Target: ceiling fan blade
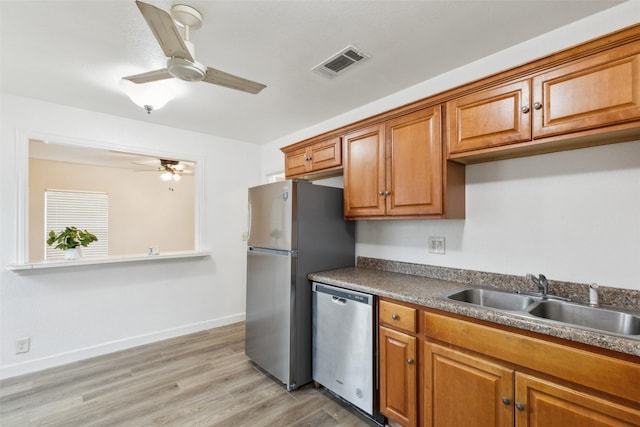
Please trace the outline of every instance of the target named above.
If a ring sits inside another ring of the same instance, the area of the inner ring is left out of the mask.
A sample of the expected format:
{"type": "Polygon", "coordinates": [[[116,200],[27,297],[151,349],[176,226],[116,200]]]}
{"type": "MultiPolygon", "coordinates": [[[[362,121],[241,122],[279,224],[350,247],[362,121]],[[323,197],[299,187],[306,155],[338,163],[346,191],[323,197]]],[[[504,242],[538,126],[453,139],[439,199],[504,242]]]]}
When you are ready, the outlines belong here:
{"type": "Polygon", "coordinates": [[[168,57],[175,57],[185,59],[193,62],[194,60],[172,18],[169,13],[157,7],[147,3],[142,2],[138,0],[136,3],[138,7],[153,33],[164,53],[168,57]]]}
{"type": "Polygon", "coordinates": [[[266,85],[245,79],[225,72],[208,67],[203,81],[214,84],[254,94],[256,94],[266,87],[266,85]]]}
{"type": "Polygon", "coordinates": [[[150,82],[160,80],[168,79],[173,77],[166,68],[135,75],[124,77],[122,78],[138,84],[150,82]]]}

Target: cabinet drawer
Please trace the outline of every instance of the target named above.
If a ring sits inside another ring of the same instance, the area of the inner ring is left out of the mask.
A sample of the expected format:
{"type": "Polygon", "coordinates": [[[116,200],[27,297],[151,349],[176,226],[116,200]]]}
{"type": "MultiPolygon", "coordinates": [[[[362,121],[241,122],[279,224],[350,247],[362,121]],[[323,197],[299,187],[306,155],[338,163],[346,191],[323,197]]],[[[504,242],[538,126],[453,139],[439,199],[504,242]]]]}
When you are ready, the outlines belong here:
{"type": "Polygon", "coordinates": [[[416,332],[416,322],[417,310],[413,308],[385,301],[380,301],[379,308],[380,312],[379,313],[380,322],[391,326],[411,332],[416,332]]]}

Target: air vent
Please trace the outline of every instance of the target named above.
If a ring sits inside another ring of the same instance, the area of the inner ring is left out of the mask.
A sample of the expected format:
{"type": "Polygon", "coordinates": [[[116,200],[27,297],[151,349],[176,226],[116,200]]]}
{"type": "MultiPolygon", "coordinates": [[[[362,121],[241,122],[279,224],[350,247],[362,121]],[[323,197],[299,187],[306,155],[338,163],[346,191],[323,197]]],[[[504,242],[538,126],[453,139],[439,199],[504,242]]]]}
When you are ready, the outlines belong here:
{"type": "Polygon", "coordinates": [[[313,70],[326,76],[333,77],[343,72],[348,68],[357,63],[362,62],[371,57],[352,46],[348,46],[313,68],[313,70]]]}

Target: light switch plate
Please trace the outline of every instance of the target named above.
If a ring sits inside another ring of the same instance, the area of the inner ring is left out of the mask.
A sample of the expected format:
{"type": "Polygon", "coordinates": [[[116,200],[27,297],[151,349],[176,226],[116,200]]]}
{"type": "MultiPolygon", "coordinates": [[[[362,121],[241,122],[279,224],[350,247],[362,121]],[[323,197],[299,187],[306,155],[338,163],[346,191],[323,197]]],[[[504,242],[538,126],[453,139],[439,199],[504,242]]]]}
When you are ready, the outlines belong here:
{"type": "Polygon", "coordinates": [[[428,239],[428,251],[429,253],[440,254],[445,254],[445,237],[439,237],[429,236],[428,239]]]}

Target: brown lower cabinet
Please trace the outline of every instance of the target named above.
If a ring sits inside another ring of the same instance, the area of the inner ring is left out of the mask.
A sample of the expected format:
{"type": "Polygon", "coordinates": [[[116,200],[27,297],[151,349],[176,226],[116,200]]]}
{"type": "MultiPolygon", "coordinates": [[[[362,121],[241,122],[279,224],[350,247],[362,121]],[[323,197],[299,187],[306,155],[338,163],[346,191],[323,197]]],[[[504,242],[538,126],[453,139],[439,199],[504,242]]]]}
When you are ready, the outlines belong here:
{"type": "Polygon", "coordinates": [[[512,404],[514,371],[499,364],[490,362],[463,352],[425,341],[423,370],[424,386],[424,412],[423,426],[463,426],[467,427],[478,426],[489,426],[502,427],[513,426],[514,413],[512,404]]]}
{"type": "Polygon", "coordinates": [[[380,391],[381,397],[380,401],[381,413],[405,426],[412,427],[417,425],[417,356],[416,337],[384,327],[380,327],[379,343],[380,355],[380,391]]]}
{"type": "Polygon", "coordinates": [[[418,380],[419,376],[418,353],[418,319],[419,307],[381,298],[379,298],[379,366],[380,388],[380,412],[400,425],[411,427],[418,425],[418,380]]]}
{"type": "Polygon", "coordinates": [[[506,426],[559,427],[574,426],[587,427],[640,426],[640,358],[604,350],[484,322],[386,299],[381,299],[380,320],[380,392],[381,412],[397,425],[440,427],[499,427],[506,426]],[[395,327],[382,315],[398,317],[399,310],[389,311],[389,305],[416,310],[419,321],[413,332],[395,327]]]}

